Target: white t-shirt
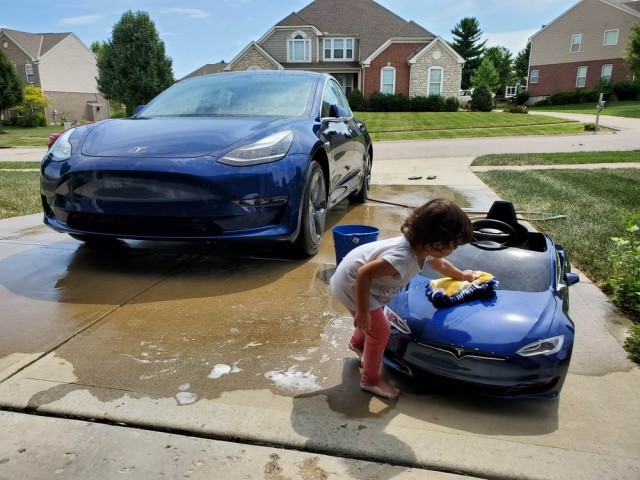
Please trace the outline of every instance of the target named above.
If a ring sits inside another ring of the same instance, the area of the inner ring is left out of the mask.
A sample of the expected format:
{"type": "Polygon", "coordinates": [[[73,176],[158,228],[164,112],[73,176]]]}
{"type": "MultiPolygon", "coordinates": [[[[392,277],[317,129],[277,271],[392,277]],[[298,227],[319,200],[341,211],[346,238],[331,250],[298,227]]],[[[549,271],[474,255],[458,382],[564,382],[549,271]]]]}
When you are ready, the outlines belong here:
{"type": "MultiPolygon", "coordinates": [[[[356,310],[356,301],[355,284],[357,270],[363,265],[377,259],[382,258],[391,264],[398,271],[397,275],[381,277],[372,279],[370,294],[370,310],[374,310],[385,304],[398,294],[403,287],[408,284],[411,279],[421,271],[425,264],[420,265],[407,239],[403,235],[387,239],[363,244],[349,252],[342,260],[331,278],[330,283],[333,295],[345,305],[349,310],[356,310]]],[[[433,260],[433,257],[427,257],[426,261],[433,260]]]]}

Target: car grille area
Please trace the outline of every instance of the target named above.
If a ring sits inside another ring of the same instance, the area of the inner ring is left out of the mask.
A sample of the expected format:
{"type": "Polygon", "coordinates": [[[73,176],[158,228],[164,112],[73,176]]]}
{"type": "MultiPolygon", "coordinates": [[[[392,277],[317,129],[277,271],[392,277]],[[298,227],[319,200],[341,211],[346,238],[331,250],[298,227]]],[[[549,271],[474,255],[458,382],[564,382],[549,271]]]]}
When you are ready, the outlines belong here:
{"type": "Polygon", "coordinates": [[[155,237],[161,236],[190,237],[212,236],[221,235],[224,230],[216,223],[207,218],[189,217],[145,217],[97,214],[73,212],[68,215],[67,224],[71,229],[82,231],[128,236],[155,237]]]}

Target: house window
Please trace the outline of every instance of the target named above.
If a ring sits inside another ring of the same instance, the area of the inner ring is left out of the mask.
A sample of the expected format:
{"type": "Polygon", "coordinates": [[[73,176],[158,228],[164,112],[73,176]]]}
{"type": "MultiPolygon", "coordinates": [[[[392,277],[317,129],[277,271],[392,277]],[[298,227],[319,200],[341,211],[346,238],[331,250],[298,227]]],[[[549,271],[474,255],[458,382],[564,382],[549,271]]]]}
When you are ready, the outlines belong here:
{"type": "Polygon", "coordinates": [[[606,30],[604,33],[604,37],[603,44],[604,46],[617,45],[618,41],[618,30],[616,29],[614,30],[606,30]]]}
{"type": "Polygon", "coordinates": [[[32,84],[36,83],[35,82],[35,77],[34,73],[33,66],[32,64],[25,64],[25,69],[26,79],[27,83],[32,84]]]}
{"type": "Polygon", "coordinates": [[[529,78],[529,83],[534,84],[539,82],[539,70],[531,70],[529,78]]]}
{"type": "Polygon", "coordinates": [[[576,53],[580,51],[581,47],[582,34],[573,34],[571,38],[571,47],[570,52],[572,53],[576,53]]]}
{"type": "Polygon", "coordinates": [[[587,67],[585,66],[580,66],[582,67],[578,67],[577,71],[576,84],[576,88],[581,88],[585,87],[586,81],[587,71],[587,67]]]}
{"type": "Polygon", "coordinates": [[[303,32],[295,32],[288,40],[287,44],[288,58],[288,62],[311,62],[311,57],[310,51],[311,49],[311,43],[310,41],[303,32]]]}
{"type": "Polygon", "coordinates": [[[612,64],[605,64],[603,65],[602,66],[601,75],[600,79],[603,84],[609,84],[611,83],[612,71],[612,64]]]}
{"type": "Polygon", "coordinates": [[[333,39],[324,39],[324,60],[351,61],[354,59],[354,40],[351,38],[333,38],[333,39]]]}
{"type": "Polygon", "coordinates": [[[443,71],[442,67],[430,67],[428,74],[428,95],[440,95],[442,92],[442,85],[443,71]]]}
{"type": "Polygon", "coordinates": [[[395,87],[396,69],[393,67],[384,67],[381,71],[381,79],[380,92],[384,94],[395,94],[395,87]]]}
{"type": "Polygon", "coordinates": [[[355,74],[331,74],[338,82],[341,86],[344,92],[348,95],[354,88],[354,82],[355,74]]]}

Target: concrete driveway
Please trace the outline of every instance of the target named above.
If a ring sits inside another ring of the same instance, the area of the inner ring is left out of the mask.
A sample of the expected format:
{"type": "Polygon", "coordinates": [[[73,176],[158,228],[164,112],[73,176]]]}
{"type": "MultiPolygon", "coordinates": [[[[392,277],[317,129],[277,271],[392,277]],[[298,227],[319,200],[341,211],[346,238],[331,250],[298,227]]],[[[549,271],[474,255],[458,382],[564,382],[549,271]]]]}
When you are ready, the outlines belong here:
{"type": "MultiPolygon", "coordinates": [[[[585,276],[572,288],[571,314],[578,327],[573,359],[561,398],[557,401],[502,401],[438,389],[435,385],[414,385],[392,372],[385,372],[405,393],[398,401],[383,401],[359,390],[357,363],[346,348],[352,321],[328,293],[327,282],[335,265],[333,242],[328,234],[318,255],[306,261],[289,261],[273,251],[205,245],[126,242],[110,252],[92,250],[41,225],[40,215],[0,221],[0,426],[0,478],[354,478],[358,479],[407,478],[449,479],[464,475],[481,478],[570,479],[640,479],[640,373],[621,347],[628,323],[585,276]]],[[[330,214],[328,229],[337,223],[361,223],[379,226],[382,236],[396,235],[408,205],[417,205],[434,196],[448,195],[470,211],[482,211],[497,197],[469,171],[467,153],[450,148],[438,158],[428,154],[438,149],[437,142],[377,144],[372,200],[362,207],[342,206],[330,214]]],[[[485,141],[474,140],[478,151],[485,141]]]]}

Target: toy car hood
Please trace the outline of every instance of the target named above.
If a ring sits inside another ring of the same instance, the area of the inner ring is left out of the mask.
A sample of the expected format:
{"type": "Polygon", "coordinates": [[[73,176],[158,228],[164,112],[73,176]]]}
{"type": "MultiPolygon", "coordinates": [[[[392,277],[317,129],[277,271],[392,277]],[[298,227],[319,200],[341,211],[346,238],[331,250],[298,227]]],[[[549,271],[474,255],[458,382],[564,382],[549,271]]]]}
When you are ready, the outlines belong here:
{"type": "Polygon", "coordinates": [[[459,345],[505,356],[511,355],[519,348],[526,344],[528,338],[532,341],[545,337],[550,329],[556,303],[550,291],[524,293],[516,291],[497,290],[494,297],[488,299],[468,301],[448,308],[436,308],[426,297],[425,288],[430,280],[419,276],[412,280],[407,289],[398,295],[388,306],[407,322],[415,339],[420,342],[448,345],[459,345]]]}

